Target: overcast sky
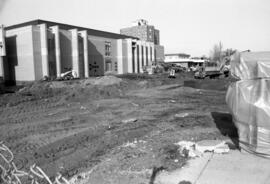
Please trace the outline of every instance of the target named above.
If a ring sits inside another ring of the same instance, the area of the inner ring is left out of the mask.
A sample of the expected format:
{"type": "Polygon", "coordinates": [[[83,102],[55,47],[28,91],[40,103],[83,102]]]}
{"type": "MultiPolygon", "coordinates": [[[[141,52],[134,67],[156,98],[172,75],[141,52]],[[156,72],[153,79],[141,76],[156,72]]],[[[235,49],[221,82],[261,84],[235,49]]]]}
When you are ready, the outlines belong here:
{"type": "Polygon", "coordinates": [[[191,54],[194,56],[209,55],[209,52],[215,43],[222,42],[225,48],[234,48],[239,50],[266,51],[270,51],[270,0],[0,0],[0,23],[7,26],[35,19],[42,19],[70,24],[113,32],[119,33],[120,28],[131,26],[132,21],[142,18],[148,20],[149,24],[153,25],[160,30],[160,34],[161,44],[165,46],[165,53],[173,53],[178,52],[191,54]]]}

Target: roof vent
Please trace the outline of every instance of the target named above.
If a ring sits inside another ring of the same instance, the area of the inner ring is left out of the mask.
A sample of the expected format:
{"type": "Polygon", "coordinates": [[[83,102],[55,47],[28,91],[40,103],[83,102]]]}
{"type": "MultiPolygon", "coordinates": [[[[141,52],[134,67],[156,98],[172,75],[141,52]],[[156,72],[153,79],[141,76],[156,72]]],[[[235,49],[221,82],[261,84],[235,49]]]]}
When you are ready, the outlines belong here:
{"type": "Polygon", "coordinates": [[[135,21],[131,24],[134,26],[139,26],[148,25],[148,21],[147,21],[143,19],[139,19],[135,21]]]}

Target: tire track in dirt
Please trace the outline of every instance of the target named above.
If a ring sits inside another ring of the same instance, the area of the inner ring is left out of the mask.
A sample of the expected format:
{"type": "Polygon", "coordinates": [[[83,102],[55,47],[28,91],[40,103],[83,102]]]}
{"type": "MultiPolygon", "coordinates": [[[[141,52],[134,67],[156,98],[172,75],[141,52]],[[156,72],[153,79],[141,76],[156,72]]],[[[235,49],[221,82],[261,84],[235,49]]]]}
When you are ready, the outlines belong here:
{"type": "MultiPolygon", "coordinates": [[[[145,135],[155,127],[154,123],[144,122],[136,122],[136,124],[125,124],[117,123],[109,127],[107,126],[102,126],[97,128],[93,127],[88,130],[69,136],[37,149],[34,149],[37,147],[31,147],[30,150],[37,150],[33,152],[26,150],[24,154],[19,154],[17,158],[23,158],[26,167],[33,162],[35,162],[39,165],[48,170],[48,172],[53,171],[51,174],[54,174],[56,171],[56,165],[61,164],[61,160],[65,160],[65,168],[62,172],[68,176],[73,176],[75,173],[80,172],[87,168],[94,163],[96,163],[98,159],[109,151],[112,148],[120,145],[127,141],[131,141],[135,138],[139,138],[145,135]]],[[[22,145],[22,147],[28,147],[28,145],[22,145]]]]}

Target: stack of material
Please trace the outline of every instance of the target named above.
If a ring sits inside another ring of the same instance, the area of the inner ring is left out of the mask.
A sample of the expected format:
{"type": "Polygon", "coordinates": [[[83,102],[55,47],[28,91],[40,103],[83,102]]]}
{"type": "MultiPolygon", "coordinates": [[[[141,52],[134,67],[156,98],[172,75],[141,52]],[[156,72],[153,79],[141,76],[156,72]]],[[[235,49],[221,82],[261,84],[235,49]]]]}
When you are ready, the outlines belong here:
{"type": "Polygon", "coordinates": [[[240,147],[248,151],[264,157],[270,157],[270,52],[245,52],[235,54],[231,62],[231,75],[241,80],[230,85],[227,92],[226,101],[232,113],[234,122],[238,130],[240,147]]]}

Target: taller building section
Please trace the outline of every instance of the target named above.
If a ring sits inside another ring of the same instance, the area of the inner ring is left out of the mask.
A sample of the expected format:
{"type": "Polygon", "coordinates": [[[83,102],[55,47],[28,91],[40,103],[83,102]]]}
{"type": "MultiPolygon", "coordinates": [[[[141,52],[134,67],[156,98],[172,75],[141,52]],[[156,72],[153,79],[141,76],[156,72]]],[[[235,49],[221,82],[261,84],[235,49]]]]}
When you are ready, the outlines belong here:
{"type": "Polygon", "coordinates": [[[159,45],[160,44],[159,39],[159,30],[155,29],[156,28],[152,25],[148,25],[148,23],[146,20],[140,19],[133,22],[131,27],[121,29],[120,32],[120,34],[124,34],[123,35],[136,37],[143,41],[146,41],[151,42],[157,45],[159,45]]]}
{"type": "Polygon", "coordinates": [[[154,56],[155,56],[153,64],[156,64],[164,62],[165,58],[164,53],[164,48],[161,44],[160,46],[160,31],[153,26],[154,25],[149,25],[147,21],[143,19],[140,19],[133,22],[131,27],[124,28],[120,30],[120,34],[127,36],[130,36],[139,38],[140,41],[144,41],[153,43],[154,45],[154,56]]]}

